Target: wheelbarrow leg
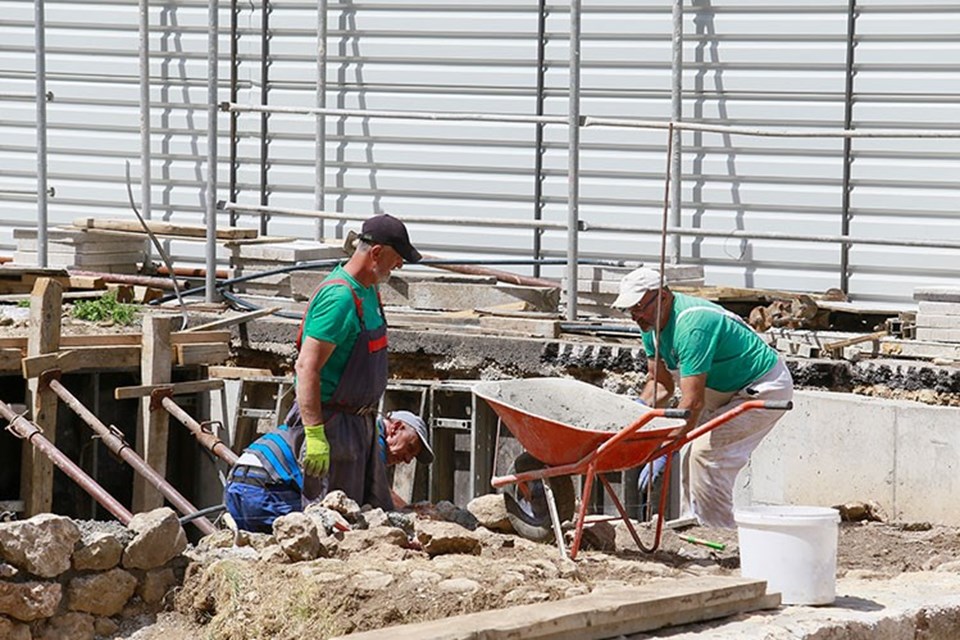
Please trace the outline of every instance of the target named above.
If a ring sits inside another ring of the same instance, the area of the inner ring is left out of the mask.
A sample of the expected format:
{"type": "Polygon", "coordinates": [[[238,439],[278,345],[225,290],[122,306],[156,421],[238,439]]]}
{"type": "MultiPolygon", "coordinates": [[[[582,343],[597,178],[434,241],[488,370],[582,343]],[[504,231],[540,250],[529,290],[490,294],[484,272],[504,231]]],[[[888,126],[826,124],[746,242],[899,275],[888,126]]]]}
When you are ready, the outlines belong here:
{"type": "Polygon", "coordinates": [[[570,559],[575,560],[580,547],[585,519],[589,501],[588,498],[592,489],[593,481],[596,474],[596,464],[590,464],[585,475],[580,504],[577,517],[573,544],[570,553],[570,559]]]}
{"type": "Polygon", "coordinates": [[[560,555],[562,558],[566,558],[566,549],[564,543],[560,520],[553,491],[548,480],[544,480],[542,484],[553,528],[560,555]]]}
{"type": "Polygon", "coordinates": [[[659,510],[653,543],[649,548],[644,545],[623,506],[604,475],[599,476],[605,490],[612,500],[639,549],[645,553],[652,553],[658,548],[661,541],[664,518],[664,512],[669,485],[669,474],[671,470],[671,456],[667,460],[664,470],[664,481],[662,485],[659,504],[659,510]]]}

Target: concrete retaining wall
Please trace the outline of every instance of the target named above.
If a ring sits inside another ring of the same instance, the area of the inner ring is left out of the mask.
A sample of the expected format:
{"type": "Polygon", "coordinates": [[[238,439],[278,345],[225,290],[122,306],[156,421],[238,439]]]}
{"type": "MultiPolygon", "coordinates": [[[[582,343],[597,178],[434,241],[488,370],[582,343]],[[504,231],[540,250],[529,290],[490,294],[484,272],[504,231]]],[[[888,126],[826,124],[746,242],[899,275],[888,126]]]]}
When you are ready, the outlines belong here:
{"type": "Polygon", "coordinates": [[[891,518],[904,521],[927,521],[960,526],[960,503],[956,499],[960,485],[960,408],[937,407],[913,402],[885,400],[848,394],[813,391],[798,391],[795,396],[795,409],[786,415],[755,452],[737,481],[736,504],[797,504],[830,506],[850,501],[874,500],[882,506],[891,518]]]}

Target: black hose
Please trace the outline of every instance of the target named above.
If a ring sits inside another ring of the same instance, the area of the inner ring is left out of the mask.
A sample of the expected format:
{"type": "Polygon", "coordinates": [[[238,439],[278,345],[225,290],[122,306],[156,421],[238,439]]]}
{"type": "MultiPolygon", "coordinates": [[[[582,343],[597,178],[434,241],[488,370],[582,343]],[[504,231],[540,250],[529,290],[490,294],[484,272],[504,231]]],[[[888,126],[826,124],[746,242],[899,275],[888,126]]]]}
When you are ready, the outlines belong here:
{"type": "Polygon", "coordinates": [[[218,504],[202,509],[190,514],[185,515],[179,518],[179,523],[182,525],[192,522],[194,520],[216,513],[220,513],[226,509],[225,504],[218,504]]]}

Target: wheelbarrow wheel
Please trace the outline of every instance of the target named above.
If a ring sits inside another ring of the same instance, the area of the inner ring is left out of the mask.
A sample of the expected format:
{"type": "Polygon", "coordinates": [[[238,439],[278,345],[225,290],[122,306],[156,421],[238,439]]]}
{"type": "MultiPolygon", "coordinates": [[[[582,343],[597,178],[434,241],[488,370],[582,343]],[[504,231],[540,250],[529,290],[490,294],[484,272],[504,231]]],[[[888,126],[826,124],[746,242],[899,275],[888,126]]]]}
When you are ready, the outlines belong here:
{"type": "MultiPolygon", "coordinates": [[[[550,539],[554,536],[547,498],[543,485],[543,479],[509,485],[505,493],[505,504],[509,521],[516,532],[523,537],[531,540],[540,541],[550,539]]],[[[575,494],[571,476],[559,476],[547,479],[554,494],[559,517],[561,522],[572,519],[575,509],[575,494]]],[[[547,465],[525,452],[515,459],[510,470],[511,474],[544,469],[547,465]]]]}

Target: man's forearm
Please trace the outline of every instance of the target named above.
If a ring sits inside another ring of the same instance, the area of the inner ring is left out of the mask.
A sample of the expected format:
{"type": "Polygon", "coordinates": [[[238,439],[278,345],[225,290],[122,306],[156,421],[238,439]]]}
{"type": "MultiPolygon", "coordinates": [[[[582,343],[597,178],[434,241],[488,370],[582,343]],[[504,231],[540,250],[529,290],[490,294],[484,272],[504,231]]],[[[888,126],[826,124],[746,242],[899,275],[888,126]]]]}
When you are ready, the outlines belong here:
{"type": "Polygon", "coordinates": [[[304,426],[313,426],[323,423],[323,418],[321,400],[321,393],[319,376],[308,376],[298,375],[296,389],[296,396],[304,426]]]}

